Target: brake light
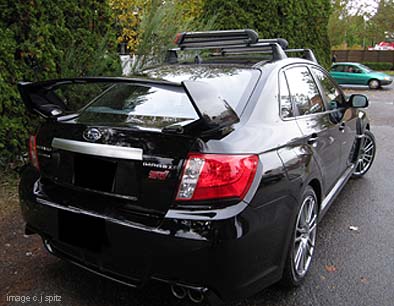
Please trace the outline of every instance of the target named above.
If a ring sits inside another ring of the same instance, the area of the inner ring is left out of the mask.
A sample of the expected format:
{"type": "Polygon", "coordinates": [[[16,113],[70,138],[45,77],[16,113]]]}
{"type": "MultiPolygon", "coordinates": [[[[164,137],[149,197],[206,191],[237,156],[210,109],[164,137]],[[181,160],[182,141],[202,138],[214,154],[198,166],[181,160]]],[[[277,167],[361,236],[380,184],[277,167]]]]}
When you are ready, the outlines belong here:
{"type": "Polygon", "coordinates": [[[174,43],[176,44],[180,43],[181,40],[183,36],[183,33],[179,32],[181,33],[177,33],[175,39],[174,38],[174,43]]]}
{"type": "Polygon", "coordinates": [[[258,163],[258,155],[230,155],[190,153],[183,168],[183,172],[176,199],[178,201],[193,201],[217,199],[230,198],[238,198],[242,200],[248,191],[251,185],[255,175],[258,163]]]}
{"type": "Polygon", "coordinates": [[[39,165],[37,152],[36,137],[37,136],[33,135],[29,137],[29,157],[31,162],[33,166],[39,170],[39,165]]]}

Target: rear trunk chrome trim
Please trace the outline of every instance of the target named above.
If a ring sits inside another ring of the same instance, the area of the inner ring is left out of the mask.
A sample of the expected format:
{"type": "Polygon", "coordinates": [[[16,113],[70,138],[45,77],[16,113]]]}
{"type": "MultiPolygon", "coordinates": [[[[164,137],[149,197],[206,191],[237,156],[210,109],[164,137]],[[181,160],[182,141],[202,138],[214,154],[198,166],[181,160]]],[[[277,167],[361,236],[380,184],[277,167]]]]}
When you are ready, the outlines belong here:
{"type": "Polygon", "coordinates": [[[91,155],[105,157],[133,160],[142,160],[143,150],[139,148],[125,147],[113,145],[90,143],[59,138],[54,138],[52,141],[52,147],[56,149],[91,155]]]}

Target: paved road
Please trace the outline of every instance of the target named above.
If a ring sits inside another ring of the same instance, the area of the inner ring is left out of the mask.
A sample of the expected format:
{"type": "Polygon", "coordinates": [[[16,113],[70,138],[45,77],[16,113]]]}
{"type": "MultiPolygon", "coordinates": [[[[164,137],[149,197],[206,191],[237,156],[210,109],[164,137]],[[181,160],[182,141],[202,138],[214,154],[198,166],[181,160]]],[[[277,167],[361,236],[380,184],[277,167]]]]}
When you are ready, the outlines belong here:
{"type": "MultiPolygon", "coordinates": [[[[274,286],[238,304],[240,306],[254,305],[265,306],[305,305],[394,306],[394,182],[394,85],[389,88],[373,92],[358,88],[353,88],[347,92],[366,93],[370,98],[371,104],[369,110],[373,131],[377,138],[378,150],[374,166],[365,178],[349,182],[322,221],[319,226],[316,255],[308,278],[300,288],[286,292],[274,286]],[[349,226],[358,226],[358,231],[349,230],[349,226]]],[[[61,297],[61,302],[52,302],[51,305],[75,306],[80,305],[138,305],[143,306],[166,305],[189,305],[184,301],[177,301],[170,294],[167,286],[159,284],[152,284],[139,291],[134,290],[96,276],[61,261],[47,254],[43,249],[37,237],[23,237],[22,223],[16,204],[16,199],[11,195],[8,202],[15,206],[8,210],[6,215],[0,216],[0,305],[22,305],[22,303],[10,303],[6,301],[7,295],[19,295],[33,297],[52,297],[56,295],[61,297]]],[[[23,305],[48,305],[44,303],[26,303],[23,305]]]]}

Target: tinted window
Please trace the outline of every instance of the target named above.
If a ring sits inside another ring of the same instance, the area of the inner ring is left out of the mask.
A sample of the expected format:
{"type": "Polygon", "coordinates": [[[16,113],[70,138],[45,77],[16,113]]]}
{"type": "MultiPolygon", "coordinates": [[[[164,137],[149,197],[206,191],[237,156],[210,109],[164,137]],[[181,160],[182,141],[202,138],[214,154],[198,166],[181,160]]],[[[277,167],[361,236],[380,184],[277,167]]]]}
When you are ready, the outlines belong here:
{"type": "Polygon", "coordinates": [[[343,106],[344,100],[343,96],[336,86],[334,84],[324,72],[318,69],[314,68],[312,68],[313,71],[315,75],[321,84],[322,85],[323,93],[325,96],[328,102],[328,106],[330,110],[343,106]]]}
{"type": "Polygon", "coordinates": [[[280,101],[280,113],[282,117],[282,118],[286,118],[294,116],[288,86],[285,76],[284,72],[281,72],[279,76],[279,81],[280,101]]]}
{"type": "Polygon", "coordinates": [[[319,93],[315,83],[309,71],[306,67],[295,67],[285,71],[286,76],[289,86],[291,98],[293,100],[296,111],[298,115],[304,115],[316,113],[321,112],[325,110],[323,101],[319,93]]]}
{"type": "Polygon", "coordinates": [[[187,96],[181,88],[177,87],[166,87],[165,89],[160,87],[140,86],[129,84],[115,84],[84,109],[83,109],[77,121],[86,123],[90,122],[99,123],[107,123],[122,125],[136,125],[146,127],[159,128],[183,121],[197,119],[198,117],[192,105],[187,96]]]}
{"type": "Polygon", "coordinates": [[[343,65],[336,65],[334,66],[333,66],[331,70],[333,71],[340,72],[344,72],[345,70],[345,66],[343,65]]]}
{"type": "Polygon", "coordinates": [[[361,73],[362,71],[356,66],[351,65],[347,65],[345,68],[345,71],[343,72],[354,73],[361,73]]]}

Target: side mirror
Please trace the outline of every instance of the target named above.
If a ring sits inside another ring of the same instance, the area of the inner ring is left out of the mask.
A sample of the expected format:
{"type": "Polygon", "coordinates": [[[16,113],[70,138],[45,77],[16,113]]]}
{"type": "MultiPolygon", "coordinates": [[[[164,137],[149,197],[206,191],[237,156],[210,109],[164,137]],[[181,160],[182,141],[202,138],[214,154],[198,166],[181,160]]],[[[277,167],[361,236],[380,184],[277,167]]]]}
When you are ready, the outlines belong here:
{"type": "Polygon", "coordinates": [[[354,94],[350,96],[349,101],[351,107],[356,108],[364,108],[368,107],[369,103],[367,96],[360,94],[354,94]]]}

